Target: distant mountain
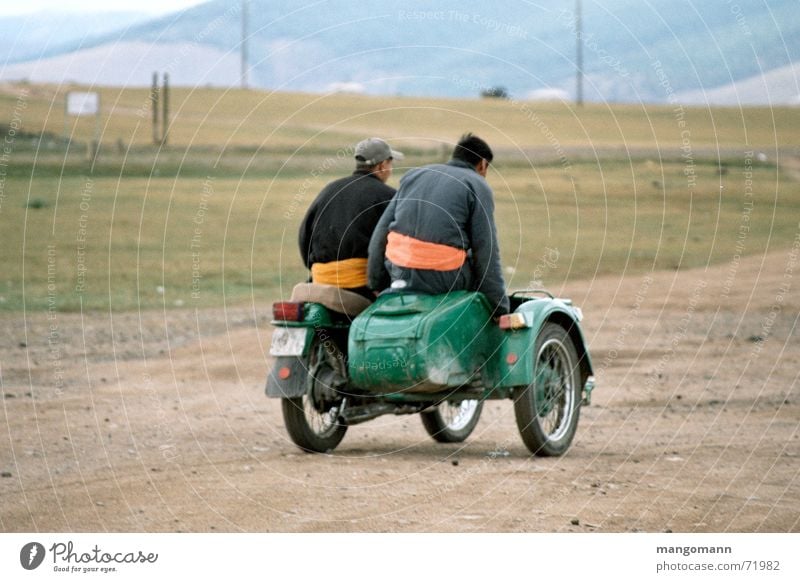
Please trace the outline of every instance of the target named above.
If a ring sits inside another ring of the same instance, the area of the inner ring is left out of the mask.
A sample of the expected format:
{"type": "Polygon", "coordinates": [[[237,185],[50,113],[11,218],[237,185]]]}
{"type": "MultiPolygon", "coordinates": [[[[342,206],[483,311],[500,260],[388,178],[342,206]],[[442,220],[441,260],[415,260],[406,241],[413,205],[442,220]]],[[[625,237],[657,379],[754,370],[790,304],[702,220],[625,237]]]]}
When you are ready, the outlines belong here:
{"type": "MultiPolygon", "coordinates": [[[[574,96],[576,29],[573,0],[552,4],[525,0],[510,0],[497,5],[475,0],[405,0],[400,3],[356,3],[345,0],[249,0],[249,84],[262,88],[319,92],[342,89],[369,93],[465,97],[478,95],[483,88],[503,86],[511,96],[574,96]]],[[[765,71],[778,70],[800,62],[800,23],[797,0],[590,0],[584,0],[582,42],[586,100],[664,102],[744,81],[765,71]]],[[[127,77],[123,84],[148,85],[151,67],[168,71],[177,83],[234,85],[239,77],[237,64],[241,40],[241,2],[216,0],[179,13],[141,23],[123,30],[81,39],[60,51],[90,58],[123,45],[127,66],[116,60],[114,67],[126,66],[128,71],[143,70],[127,77]],[[158,52],[163,60],[144,58],[158,52]]],[[[7,79],[52,69],[57,73],[58,65],[39,62],[0,69],[0,78],[7,79]]],[[[96,67],[89,83],[117,83],[109,67],[96,67]]],[[[777,100],[777,92],[767,92],[776,102],[793,102],[793,94],[777,100]]]]}
{"type": "Polygon", "coordinates": [[[146,13],[130,12],[101,12],[90,14],[40,12],[29,15],[0,18],[0,38],[4,39],[0,47],[0,66],[69,52],[74,50],[84,42],[95,45],[100,37],[107,40],[109,33],[117,34],[126,27],[149,20],[150,16],[146,13]]]}
{"type": "Polygon", "coordinates": [[[701,91],[689,91],[678,94],[677,98],[684,103],[708,103],[718,105],[752,105],[768,103],[781,103],[793,105],[800,105],[800,64],[794,64],[767,71],[763,75],[759,75],[740,80],[730,84],[701,91]]]}
{"type": "Polygon", "coordinates": [[[88,85],[145,86],[151,84],[153,72],[168,69],[171,85],[194,86],[236,86],[239,82],[240,58],[238,54],[226,53],[215,47],[184,42],[154,43],[139,41],[120,41],[91,48],[84,48],[65,54],[36,61],[33,67],[30,63],[18,63],[5,68],[1,77],[8,79],[23,79],[35,83],[76,83],[88,85]]]}

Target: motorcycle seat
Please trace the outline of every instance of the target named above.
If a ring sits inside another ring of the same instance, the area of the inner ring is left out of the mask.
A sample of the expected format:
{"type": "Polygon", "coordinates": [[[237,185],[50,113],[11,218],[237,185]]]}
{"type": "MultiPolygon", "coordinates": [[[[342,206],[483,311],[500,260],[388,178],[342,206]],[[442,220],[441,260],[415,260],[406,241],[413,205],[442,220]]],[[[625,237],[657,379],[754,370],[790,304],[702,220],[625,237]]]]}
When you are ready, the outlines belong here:
{"type": "Polygon", "coordinates": [[[359,294],[336,286],[313,283],[300,283],[294,286],[291,297],[292,302],[307,302],[318,303],[333,311],[342,313],[352,318],[359,314],[370,305],[371,301],[359,294]]]}

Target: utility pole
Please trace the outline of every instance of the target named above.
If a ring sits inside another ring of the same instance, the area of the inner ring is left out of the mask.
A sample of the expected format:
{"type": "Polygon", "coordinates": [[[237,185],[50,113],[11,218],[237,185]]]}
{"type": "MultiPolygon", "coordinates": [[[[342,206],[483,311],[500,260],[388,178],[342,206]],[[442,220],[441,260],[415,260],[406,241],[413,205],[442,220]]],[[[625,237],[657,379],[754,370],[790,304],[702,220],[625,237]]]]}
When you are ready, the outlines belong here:
{"type": "Polygon", "coordinates": [[[164,72],[163,81],[162,99],[163,105],[162,116],[162,134],[161,145],[167,145],[169,125],[169,74],[164,72]]]}
{"type": "Polygon", "coordinates": [[[247,45],[249,9],[249,0],[242,0],[242,8],[241,51],[241,89],[248,89],[247,45]]]}
{"type": "Polygon", "coordinates": [[[161,138],[159,130],[159,96],[158,77],[158,73],[154,71],[153,75],[151,93],[152,117],[152,137],[154,145],[159,145],[161,141],[161,138]]]}
{"type": "Polygon", "coordinates": [[[583,64],[582,31],[582,4],[581,0],[576,0],[576,82],[576,103],[580,108],[583,104],[583,64]]]}

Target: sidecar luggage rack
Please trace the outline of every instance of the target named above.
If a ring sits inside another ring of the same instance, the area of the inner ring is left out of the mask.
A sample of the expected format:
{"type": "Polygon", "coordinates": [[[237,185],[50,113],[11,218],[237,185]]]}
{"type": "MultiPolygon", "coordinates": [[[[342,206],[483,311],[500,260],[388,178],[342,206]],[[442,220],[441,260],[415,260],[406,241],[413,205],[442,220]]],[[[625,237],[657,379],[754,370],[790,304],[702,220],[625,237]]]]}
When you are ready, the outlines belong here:
{"type": "Polygon", "coordinates": [[[509,295],[511,297],[516,297],[517,295],[530,294],[541,294],[553,299],[555,298],[553,294],[548,291],[544,289],[538,289],[533,288],[529,289],[516,290],[509,295]]]}

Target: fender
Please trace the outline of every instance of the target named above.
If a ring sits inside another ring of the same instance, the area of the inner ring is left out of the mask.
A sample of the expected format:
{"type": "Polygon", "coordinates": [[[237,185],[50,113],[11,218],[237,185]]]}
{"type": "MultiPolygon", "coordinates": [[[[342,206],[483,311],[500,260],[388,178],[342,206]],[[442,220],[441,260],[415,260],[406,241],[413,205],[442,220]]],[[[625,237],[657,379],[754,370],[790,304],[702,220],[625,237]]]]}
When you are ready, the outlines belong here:
{"type": "Polygon", "coordinates": [[[274,398],[294,398],[302,396],[306,389],[308,351],[315,333],[342,326],[333,323],[329,311],[322,305],[310,302],[303,305],[303,321],[271,321],[275,329],[269,355],[275,356],[275,362],[268,375],[265,389],[267,397],[274,398]],[[297,349],[290,356],[276,344],[276,335],[282,329],[304,329],[305,335],[301,345],[293,346],[297,349]]]}
{"type": "Polygon", "coordinates": [[[525,327],[512,330],[502,330],[498,348],[489,367],[495,389],[527,385],[533,382],[534,375],[533,364],[533,351],[536,339],[542,327],[548,322],[558,323],[567,331],[575,346],[587,400],[593,386],[593,367],[584,336],[579,324],[582,314],[579,308],[573,306],[571,301],[550,297],[532,299],[521,304],[514,312],[523,314],[525,321],[525,327]]]}
{"type": "Polygon", "coordinates": [[[295,398],[300,397],[305,393],[306,387],[306,365],[305,358],[297,356],[282,356],[276,358],[274,365],[268,375],[266,385],[266,396],[272,398],[295,398]]]}

